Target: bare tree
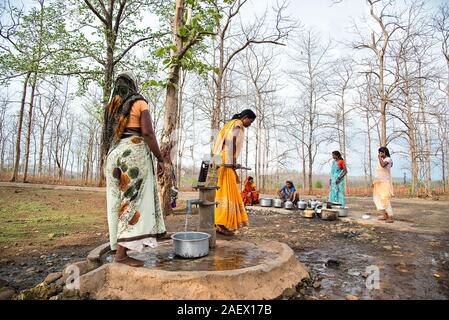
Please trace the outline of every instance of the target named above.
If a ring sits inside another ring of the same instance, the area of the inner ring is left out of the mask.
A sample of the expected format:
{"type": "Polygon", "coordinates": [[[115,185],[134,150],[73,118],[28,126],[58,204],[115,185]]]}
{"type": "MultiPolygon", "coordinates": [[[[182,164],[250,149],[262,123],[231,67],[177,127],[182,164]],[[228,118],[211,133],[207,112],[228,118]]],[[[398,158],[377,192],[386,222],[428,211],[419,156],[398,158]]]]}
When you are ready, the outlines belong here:
{"type": "Polygon", "coordinates": [[[324,113],[320,111],[322,103],[326,101],[326,97],[330,94],[328,87],[331,68],[329,61],[329,57],[331,46],[330,40],[322,46],[319,33],[310,28],[299,37],[294,44],[294,53],[289,56],[295,65],[295,69],[289,71],[289,75],[293,83],[303,95],[300,100],[302,105],[290,111],[293,122],[291,128],[306,128],[300,135],[295,129],[291,133],[293,137],[303,144],[307,155],[308,165],[308,193],[311,194],[313,189],[313,180],[312,182],[314,160],[317,154],[319,145],[326,140],[319,132],[325,124],[322,118],[324,113]]]}
{"type": "MultiPolygon", "coordinates": [[[[215,100],[212,115],[212,130],[218,131],[222,117],[223,87],[223,80],[228,69],[234,58],[252,44],[264,44],[285,45],[282,41],[288,36],[288,34],[298,25],[290,20],[289,16],[285,16],[287,9],[287,1],[277,2],[274,11],[275,17],[272,27],[267,27],[268,13],[266,10],[261,17],[256,17],[255,21],[245,26],[241,20],[239,32],[233,32],[231,25],[241,11],[243,7],[249,0],[237,0],[227,4],[220,6],[218,1],[214,2],[218,11],[222,12],[223,18],[217,26],[218,50],[218,55],[217,72],[214,76],[215,91],[214,96],[215,100]]],[[[211,138],[211,142],[214,137],[213,132],[211,138]]]]}
{"type": "MultiPolygon", "coordinates": [[[[359,49],[370,49],[376,57],[377,63],[377,70],[371,70],[379,78],[378,90],[380,105],[379,109],[381,118],[381,143],[384,147],[388,144],[387,131],[387,105],[389,102],[389,93],[395,88],[395,81],[388,87],[385,82],[386,78],[386,64],[387,50],[390,43],[395,32],[401,28],[399,21],[401,15],[391,10],[392,5],[392,1],[376,0],[366,0],[368,4],[371,18],[375,21],[380,31],[381,32],[371,31],[370,39],[365,39],[360,31],[359,34],[363,40],[354,44],[354,48],[359,49]]],[[[358,26],[354,27],[358,32],[358,26]]]]}

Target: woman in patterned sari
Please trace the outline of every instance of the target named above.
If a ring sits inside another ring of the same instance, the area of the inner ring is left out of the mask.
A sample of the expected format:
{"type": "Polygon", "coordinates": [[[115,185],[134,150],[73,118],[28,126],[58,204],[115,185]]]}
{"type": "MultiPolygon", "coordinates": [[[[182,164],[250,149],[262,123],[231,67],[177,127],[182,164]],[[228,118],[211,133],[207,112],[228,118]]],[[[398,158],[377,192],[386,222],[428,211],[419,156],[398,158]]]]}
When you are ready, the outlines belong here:
{"type": "Polygon", "coordinates": [[[344,189],[344,178],[347,173],[346,165],[339,151],[333,151],[332,154],[333,160],[331,170],[331,176],[329,182],[330,187],[329,200],[331,202],[340,203],[343,207],[345,206],[344,189]]]}
{"type": "Polygon", "coordinates": [[[164,159],[159,148],[154,132],[147,102],[138,92],[137,82],[131,74],[124,73],[119,75],[116,80],[110,101],[105,107],[104,116],[103,143],[104,152],[107,157],[105,171],[107,186],[107,207],[110,243],[111,249],[116,251],[114,261],[137,267],[143,266],[144,262],[128,256],[127,250],[142,251],[145,246],[153,247],[157,246],[156,237],[163,235],[166,231],[164,222],[159,203],[152,157],[152,153],[158,161],[158,173],[161,173],[164,167],[164,159]]]}
{"type": "Polygon", "coordinates": [[[247,109],[233,116],[232,120],[227,123],[220,131],[214,146],[213,154],[215,159],[220,159],[221,165],[218,171],[218,189],[216,195],[216,202],[218,202],[218,206],[215,211],[215,223],[217,232],[226,235],[234,235],[234,231],[244,226],[248,225],[248,217],[237,184],[240,182],[235,169],[237,169],[237,159],[243,146],[244,128],[250,127],[256,116],[253,111],[247,109]]]}

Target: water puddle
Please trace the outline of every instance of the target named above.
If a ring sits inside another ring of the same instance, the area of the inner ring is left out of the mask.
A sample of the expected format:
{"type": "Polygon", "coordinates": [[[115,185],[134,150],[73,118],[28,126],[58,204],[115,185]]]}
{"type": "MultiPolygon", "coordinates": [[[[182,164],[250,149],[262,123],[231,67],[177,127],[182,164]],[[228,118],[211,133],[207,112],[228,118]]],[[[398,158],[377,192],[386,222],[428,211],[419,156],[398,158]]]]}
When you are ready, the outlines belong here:
{"type": "MultiPolygon", "coordinates": [[[[176,256],[171,243],[165,243],[156,248],[143,253],[130,253],[130,256],[145,261],[144,267],[152,269],[159,269],[167,271],[221,271],[239,269],[255,266],[275,258],[277,253],[261,250],[254,246],[246,248],[224,247],[218,247],[210,250],[208,255],[204,257],[196,259],[187,259],[176,256]]],[[[112,255],[109,255],[104,258],[105,262],[112,262],[112,255]]]]}

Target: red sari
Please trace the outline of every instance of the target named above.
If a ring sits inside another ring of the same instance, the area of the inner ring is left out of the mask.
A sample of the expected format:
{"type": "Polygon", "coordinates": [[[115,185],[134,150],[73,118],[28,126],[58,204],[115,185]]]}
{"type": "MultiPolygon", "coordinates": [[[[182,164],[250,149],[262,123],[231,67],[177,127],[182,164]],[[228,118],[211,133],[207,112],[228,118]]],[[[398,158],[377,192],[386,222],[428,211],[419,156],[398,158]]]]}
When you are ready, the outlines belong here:
{"type": "Polygon", "coordinates": [[[247,177],[244,184],[244,189],[241,194],[242,198],[243,201],[245,205],[249,205],[258,204],[259,202],[259,192],[256,191],[256,186],[254,182],[249,182],[247,177]]]}

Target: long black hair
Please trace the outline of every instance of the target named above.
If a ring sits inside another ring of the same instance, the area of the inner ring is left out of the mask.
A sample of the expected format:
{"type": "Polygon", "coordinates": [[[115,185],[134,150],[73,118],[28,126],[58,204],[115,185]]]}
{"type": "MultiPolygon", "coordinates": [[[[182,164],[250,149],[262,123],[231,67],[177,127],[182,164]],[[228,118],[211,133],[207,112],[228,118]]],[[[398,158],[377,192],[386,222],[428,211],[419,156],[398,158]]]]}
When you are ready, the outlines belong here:
{"type": "Polygon", "coordinates": [[[250,109],[246,109],[241,112],[233,115],[232,120],[239,119],[241,120],[242,119],[245,117],[247,117],[251,119],[255,119],[256,118],[256,114],[250,109]]]}
{"type": "MultiPolygon", "coordinates": [[[[379,152],[385,153],[386,156],[390,158],[391,158],[389,150],[387,147],[381,147],[378,149],[378,153],[379,152]]],[[[393,166],[393,162],[391,162],[391,166],[393,166]]]]}
{"type": "Polygon", "coordinates": [[[338,151],[333,151],[332,154],[338,157],[339,160],[343,160],[341,153],[338,151]]]}

